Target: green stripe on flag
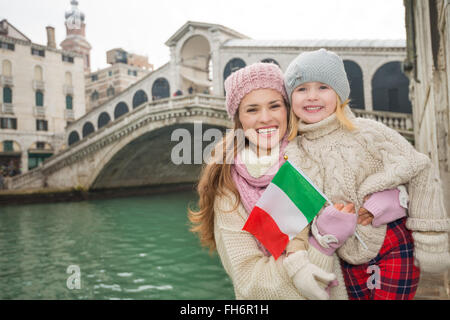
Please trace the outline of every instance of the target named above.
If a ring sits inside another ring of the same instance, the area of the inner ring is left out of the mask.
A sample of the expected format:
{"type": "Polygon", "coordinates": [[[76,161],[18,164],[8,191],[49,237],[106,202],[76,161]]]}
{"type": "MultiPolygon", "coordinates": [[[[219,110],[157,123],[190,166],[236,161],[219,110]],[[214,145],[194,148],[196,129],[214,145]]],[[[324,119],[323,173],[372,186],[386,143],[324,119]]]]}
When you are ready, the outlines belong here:
{"type": "Polygon", "coordinates": [[[295,168],[287,160],[281,167],[271,182],[276,184],[292,201],[305,216],[310,223],[327,201],[316,188],[295,168]]]}

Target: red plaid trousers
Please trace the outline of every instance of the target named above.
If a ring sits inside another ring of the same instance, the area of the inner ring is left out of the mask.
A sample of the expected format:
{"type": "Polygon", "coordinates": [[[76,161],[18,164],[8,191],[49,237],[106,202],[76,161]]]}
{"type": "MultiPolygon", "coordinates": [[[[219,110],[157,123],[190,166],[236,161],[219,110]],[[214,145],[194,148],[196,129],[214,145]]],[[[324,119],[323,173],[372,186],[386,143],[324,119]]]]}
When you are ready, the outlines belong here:
{"type": "Polygon", "coordinates": [[[348,294],[350,300],[412,300],[416,292],[420,276],[420,269],[414,265],[414,246],[411,231],[406,228],[406,217],[388,224],[385,239],[382,247],[378,255],[373,259],[367,263],[362,265],[353,265],[341,260],[341,265],[348,294]]]}

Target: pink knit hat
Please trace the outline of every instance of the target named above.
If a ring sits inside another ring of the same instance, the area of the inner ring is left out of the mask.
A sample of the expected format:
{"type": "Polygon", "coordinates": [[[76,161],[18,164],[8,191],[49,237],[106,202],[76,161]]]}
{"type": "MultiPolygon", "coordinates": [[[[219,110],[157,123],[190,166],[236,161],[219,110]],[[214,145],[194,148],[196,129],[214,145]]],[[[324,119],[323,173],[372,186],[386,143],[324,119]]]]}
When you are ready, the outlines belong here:
{"type": "Polygon", "coordinates": [[[256,89],[273,89],[281,93],[285,101],[289,101],[287,95],[284,85],[284,77],[280,68],[276,65],[272,63],[254,63],[231,74],[225,81],[226,101],[227,112],[232,119],[237,111],[241,101],[247,94],[256,89]]]}

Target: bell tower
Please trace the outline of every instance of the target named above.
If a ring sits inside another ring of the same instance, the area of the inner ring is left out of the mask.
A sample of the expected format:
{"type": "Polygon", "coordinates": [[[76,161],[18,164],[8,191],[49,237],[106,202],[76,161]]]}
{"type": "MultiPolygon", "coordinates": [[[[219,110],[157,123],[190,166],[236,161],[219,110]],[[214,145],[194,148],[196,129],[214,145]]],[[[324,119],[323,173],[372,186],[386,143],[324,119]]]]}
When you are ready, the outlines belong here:
{"type": "Polygon", "coordinates": [[[92,47],[86,39],[85,34],[85,30],[86,26],[84,13],[79,10],[78,5],[79,2],[76,0],[71,0],[71,10],[66,11],[65,15],[66,37],[61,43],[60,45],[63,50],[71,51],[83,55],[84,61],[84,69],[85,73],[90,73],[90,52],[92,47]]]}

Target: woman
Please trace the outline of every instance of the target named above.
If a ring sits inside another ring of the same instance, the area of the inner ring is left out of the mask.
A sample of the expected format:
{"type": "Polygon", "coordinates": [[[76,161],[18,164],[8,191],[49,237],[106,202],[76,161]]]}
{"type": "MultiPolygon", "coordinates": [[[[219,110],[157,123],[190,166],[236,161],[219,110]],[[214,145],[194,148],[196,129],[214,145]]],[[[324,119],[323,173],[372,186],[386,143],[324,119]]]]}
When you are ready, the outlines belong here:
{"type": "Polygon", "coordinates": [[[286,133],[290,131],[288,99],[284,87],[283,75],[279,67],[273,64],[257,63],[234,72],[225,82],[227,111],[234,122],[234,132],[229,133],[215,148],[212,161],[204,168],[198,185],[199,201],[199,211],[189,210],[189,218],[193,225],[191,230],[198,234],[202,244],[213,250],[217,250],[225,270],[232,280],[237,299],[329,299],[348,299],[338,259],[322,253],[313,246],[308,246],[308,227],[288,244],[285,254],[275,260],[253,236],[242,229],[252,208],[284,161],[284,149],[288,143],[286,133]],[[339,284],[327,292],[325,288],[337,278],[339,284]],[[239,132],[244,132],[245,138],[244,144],[238,142],[239,132]]]}

